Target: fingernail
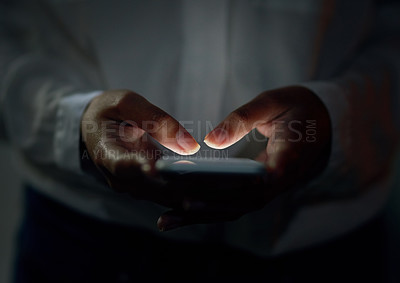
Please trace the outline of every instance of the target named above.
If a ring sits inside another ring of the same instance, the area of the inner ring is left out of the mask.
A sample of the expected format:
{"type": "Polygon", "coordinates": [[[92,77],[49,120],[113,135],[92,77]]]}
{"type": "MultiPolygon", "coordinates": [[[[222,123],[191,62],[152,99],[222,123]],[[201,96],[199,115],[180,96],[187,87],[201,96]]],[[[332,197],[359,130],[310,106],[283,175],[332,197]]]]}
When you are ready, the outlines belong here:
{"type": "Polygon", "coordinates": [[[188,132],[182,131],[178,131],[177,134],[176,138],[178,145],[182,147],[187,153],[192,154],[196,153],[200,148],[200,146],[193,138],[188,132]]]}
{"type": "Polygon", "coordinates": [[[228,137],[228,135],[226,130],[222,128],[219,128],[215,129],[205,137],[204,141],[208,146],[213,147],[218,147],[226,141],[228,137]]]}
{"type": "Polygon", "coordinates": [[[167,231],[180,227],[183,221],[183,218],[178,216],[168,215],[162,215],[164,216],[160,216],[157,222],[157,225],[160,231],[164,232],[167,231]]]}

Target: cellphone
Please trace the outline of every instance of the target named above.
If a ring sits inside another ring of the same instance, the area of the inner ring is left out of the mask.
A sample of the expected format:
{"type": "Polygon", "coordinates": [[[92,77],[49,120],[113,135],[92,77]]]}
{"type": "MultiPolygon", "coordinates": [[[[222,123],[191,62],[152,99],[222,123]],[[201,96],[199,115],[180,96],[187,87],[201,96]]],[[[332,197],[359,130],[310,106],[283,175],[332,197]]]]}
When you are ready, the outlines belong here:
{"type": "Polygon", "coordinates": [[[257,178],[265,176],[266,172],[264,165],[262,163],[246,158],[207,158],[183,157],[179,158],[175,157],[164,157],[156,162],[156,169],[160,174],[163,177],[167,179],[171,179],[181,178],[184,176],[192,176],[202,177],[207,176],[213,179],[240,178],[240,179],[257,178]]]}

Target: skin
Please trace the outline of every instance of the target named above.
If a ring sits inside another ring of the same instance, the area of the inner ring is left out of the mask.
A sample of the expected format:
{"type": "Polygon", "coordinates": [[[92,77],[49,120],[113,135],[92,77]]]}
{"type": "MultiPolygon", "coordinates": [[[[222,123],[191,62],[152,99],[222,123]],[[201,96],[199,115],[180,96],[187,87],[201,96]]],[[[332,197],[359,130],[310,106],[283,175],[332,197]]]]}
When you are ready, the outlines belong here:
{"type": "Polygon", "coordinates": [[[118,192],[125,192],[136,198],[152,201],[171,207],[182,199],[171,199],[163,188],[162,184],[157,183],[153,177],[155,173],[154,166],[156,161],[161,155],[154,142],[158,142],[167,148],[182,155],[189,155],[198,151],[200,146],[188,132],[172,117],[164,111],[152,104],[140,95],[128,90],[112,90],[105,92],[93,99],[83,114],[81,125],[82,138],[90,157],[94,164],[104,176],[110,187],[118,192]]]}
{"type": "Polygon", "coordinates": [[[275,197],[290,188],[307,181],[321,171],[328,160],[331,140],[331,126],[328,111],[316,95],[304,87],[294,86],[263,92],[252,100],[232,112],[206,136],[204,142],[209,146],[216,149],[222,149],[234,144],[255,128],[263,135],[270,138],[267,146],[258,156],[258,161],[263,162],[269,177],[261,182],[242,184],[235,186],[214,186],[206,180],[193,180],[187,184],[154,185],[155,177],[154,163],[157,158],[151,154],[142,154],[155,152],[156,147],[148,137],[149,135],[161,144],[177,153],[186,155],[195,153],[199,149],[199,145],[187,131],[172,117],[137,94],[126,90],[107,91],[93,100],[83,115],[82,124],[82,134],[86,147],[93,162],[104,175],[108,183],[113,189],[130,193],[133,197],[149,200],[173,208],[160,216],[157,223],[160,230],[165,231],[192,224],[218,222],[235,220],[247,213],[260,209],[275,197]],[[123,129],[132,137],[128,142],[119,131],[106,135],[104,128],[92,129],[86,124],[108,122],[111,129],[119,128],[121,121],[128,121],[123,129]],[[125,157],[100,158],[96,152],[101,152],[104,156],[111,151],[128,153],[125,157]],[[315,121],[317,129],[311,138],[308,134],[306,125],[309,120],[315,121]],[[142,126],[144,121],[152,121],[156,126],[151,128],[142,126]],[[149,182],[153,182],[151,186],[143,186],[149,182]]]}
{"type": "Polygon", "coordinates": [[[184,201],[183,209],[168,211],[159,218],[158,223],[159,230],[168,230],[187,225],[199,223],[209,223],[236,220],[245,214],[263,207],[276,196],[294,186],[305,182],[315,176],[324,168],[329,156],[331,137],[331,125],[328,112],[324,105],[317,96],[306,88],[294,86],[264,92],[246,104],[233,111],[215,128],[206,136],[204,142],[209,146],[216,149],[222,149],[234,144],[255,128],[263,135],[270,138],[265,150],[259,153],[258,161],[263,162],[268,173],[268,179],[260,184],[250,184],[237,188],[233,188],[227,193],[220,194],[213,192],[213,198],[208,195],[192,195],[184,201]],[[309,137],[307,133],[307,120],[315,120],[317,127],[315,136],[309,137]]]}

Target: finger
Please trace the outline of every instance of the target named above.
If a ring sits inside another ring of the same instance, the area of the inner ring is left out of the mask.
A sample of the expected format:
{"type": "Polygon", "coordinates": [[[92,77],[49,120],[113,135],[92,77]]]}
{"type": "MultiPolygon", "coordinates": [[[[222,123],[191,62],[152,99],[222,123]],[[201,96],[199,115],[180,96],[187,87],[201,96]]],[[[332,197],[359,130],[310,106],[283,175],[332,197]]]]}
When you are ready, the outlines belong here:
{"type": "Polygon", "coordinates": [[[96,158],[101,160],[96,164],[102,164],[103,169],[107,170],[110,175],[124,182],[130,183],[133,180],[135,180],[138,174],[152,175],[155,170],[155,161],[161,157],[160,150],[141,138],[130,145],[128,149],[124,146],[117,143],[105,143],[101,145],[101,149],[97,151],[96,158]]]}
{"type": "Polygon", "coordinates": [[[124,120],[128,119],[132,121],[161,144],[167,148],[179,154],[185,155],[194,154],[199,150],[200,146],[187,130],[179,124],[180,123],[167,113],[151,103],[140,95],[133,93],[122,98],[119,104],[119,113],[124,120]]]}
{"type": "Polygon", "coordinates": [[[287,111],[283,106],[279,106],[274,100],[269,99],[265,94],[261,94],[250,102],[240,107],[231,113],[216,127],[206,136],[204,142],[212,148],[221,149],[228,147],[241,139],[253,129],[263,124],[268,125],[269,122],[275,119],[287,111]]]}
{"type": "Polygon", "coordinates": [[[162,205],[171,207],[173,203],[177,203],[183,198],[176,199],[168,195],[164,188],[164,182],[154,178],[155,172],[154,168],[155,160],[161,156],[160,150],[153,145],[145,143],[148,145],[138,145],[140,150],[129,151],[122,147],[116,144],[109,144],[104,146],[101,154],[102,161],[98,167],[105,177],[110,187],[117,192],[126,192],[137,199],[150,199],[162,205]]]}

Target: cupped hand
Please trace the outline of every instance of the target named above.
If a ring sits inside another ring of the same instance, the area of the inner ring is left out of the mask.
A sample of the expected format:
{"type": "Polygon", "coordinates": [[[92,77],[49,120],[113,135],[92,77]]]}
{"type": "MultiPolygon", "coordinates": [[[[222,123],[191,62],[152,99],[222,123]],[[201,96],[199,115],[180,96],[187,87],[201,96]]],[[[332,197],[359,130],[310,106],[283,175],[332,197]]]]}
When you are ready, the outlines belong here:
{"type": "Polygon", "coordinates": [[[190,224],[227,221],[237,219],[247,213],[264,207],[271,199],[290,188],[308,181],[323,170],[329,157],[331,140],[331,124],[328,112],[321,100],[312,92],[306,88],[299,86],[294,86],[264,92],[259,95],[249,102],[232,112],[216,127],[207,135],[204,141],[208,146],[217,149],[224,149],[237,142],[254,129],[269,139],[265,150],[259,153],[257,160],[264,163],[267,173],[266,181],[262,184],[255,185],[249,184],[245,187],[233,188],[212,198],[206,195],[191,195],[184,202],[182,209],[169,211],[160,216],[158,223],[159,230],[167,230],[190,224]]]}
{"type": "Polygon", "coordinates": [[[92,100],[82,117],[81,126],[82,139],[90,157],[94,164],[105,177],[110,187],[119,192],[127,192],[136,198],[150,200],[164,205],[168,205],[179,200],[172,200],[165,190],[151,181],[150,177],[154,172],[154,165],[156,160],[161,157],[162,153],[155,144],[154,140],[169,149],[181,155],[189,155],[197,152],[200,146],[188,132],[171,116],[138,94],[128,90],[113,90],[104,92],[92,100]]]}

